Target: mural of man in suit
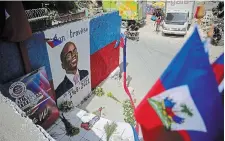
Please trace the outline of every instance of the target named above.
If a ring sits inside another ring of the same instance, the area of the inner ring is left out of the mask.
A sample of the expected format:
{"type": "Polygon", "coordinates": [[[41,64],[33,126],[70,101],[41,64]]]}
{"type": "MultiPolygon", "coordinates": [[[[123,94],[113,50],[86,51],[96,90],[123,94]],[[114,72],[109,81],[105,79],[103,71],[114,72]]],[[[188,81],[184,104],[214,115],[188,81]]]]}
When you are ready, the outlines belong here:
{"type": "Polygon", "coordinates": [[[60,56],[62,68],[66,71],[66,74],[63,81],[59,84],[55,91],[56,93],[56,99],[57,99],[62,96],[62,95],[73,87],[77,84],[84,78],[87,76],[88,76],[89,72],[86,70],[82,70],[78,69],[78,54],[76,45],[72,42],[67,42],[64,46],[61,52],[60,56]]]}

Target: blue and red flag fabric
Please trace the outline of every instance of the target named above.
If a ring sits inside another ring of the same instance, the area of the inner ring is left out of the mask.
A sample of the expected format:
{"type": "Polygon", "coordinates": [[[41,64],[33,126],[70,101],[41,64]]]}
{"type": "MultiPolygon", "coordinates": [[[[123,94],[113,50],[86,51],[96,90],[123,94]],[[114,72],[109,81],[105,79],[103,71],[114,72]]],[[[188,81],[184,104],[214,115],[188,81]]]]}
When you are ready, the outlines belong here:
{"type": "Polygon", "coordinates": [[[223,84],[224,80],[224,54],[223,52],[212,65],[213,70],[217,81],[218,85],[219,92],[223,94],[224,88],[224,82],[223,84]]]}
{"type": "Polygon", "coordinates": [[[122,32],[120,38],[120,46],[122,49],[125,45],[125,36],[122,32]]]}
{"type": "Polygon", "coordinates": [[[51,48],[53,48],[57,46],[62,43],[62,41],[58,39],[54,38],[52,39],[47,39],[46,38],[47,42],[51,48]]]}
{"type": "Polygon", "coordinates": [[[196,27],[193,33],[186,42],[167,68],[135,110],[135,116],[137,121],[141,127],[144,141],[203,141],[214,141],[223,131],[223,108],[221,98],[218,91],[218,86],[211,66],[208,58],[208,54],[205,52],[204,45],[201,40],[198,32],[198,28],[196,27]]]}
{"type": "Polygon", "coordinates": [[[200,8],[200,6],[197,6],[194,16],[194,18],[195,18],[199,17],[197,16],[199,12],[200,8]]]}
{"type": "Polygon", "coordinates": [[[131,126],[133,133],[134,139],[133,137],[134,141],[140,141],[139,138],[138,134],[133,126],[131,124],[131,126]]]}
{"type": "Polygon", "coordinates": [[[217,83],[220,84],[224,78],[224,54],[225,53],[221,54],[219,58],[217,58],[217,59],[212,65],[213,70],[216,77],[217,83]]]}
{"type": "MultiPolygon", "coordinates": [[[[126,47],[127,39],[125,35],[121,33],[120,47],[124,48],[123,49],[123,86],[125,91],[128,96],[133,109],[135,109],[135,107],[133,99],[129,90],[126,83],[127,82],[126,77],[127,79],[126,70],[126,51],[127,45],[126,47]]],[[[137,135],[139,132],[139,126],[137,123],[136,128],[137,135]]]]}
{"type": "Polygon", "coordinates": [[[126,40],[127,40],[125,36],[124,36],[120,38],[124,38],[122,39],[124,40],[122,45],[124,45],[120,47],[123,47],[123,83],[124,89],[127,94],[134,109],[135,109],[134,101],[133,100],[130,92],[126,84],[126,77],[127,79],[126,75],[127,77],[126,72],[126,40]]]}

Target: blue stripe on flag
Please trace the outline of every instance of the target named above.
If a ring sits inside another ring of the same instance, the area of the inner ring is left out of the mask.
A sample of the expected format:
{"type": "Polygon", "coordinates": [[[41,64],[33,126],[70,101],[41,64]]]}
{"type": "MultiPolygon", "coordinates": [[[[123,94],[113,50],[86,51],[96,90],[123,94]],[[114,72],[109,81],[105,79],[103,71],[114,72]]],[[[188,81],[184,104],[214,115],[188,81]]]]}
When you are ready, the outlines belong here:
{"type": "Polygon", "coordinates": [[[222,53],[219,58],[214,62],[217,64],[225,65],[224,64],[224,53],[222,53]]]}
{"type": "Polygon", "coordinates": [[[126,50],[127,40],[125,36],[124,38],[124,42],[123,55],[123,71],[126,72],[126,50]]]}
{"type": "Polygon", "coordinates": [[[133,129],[134,141],[140,141],[137,133],[133,126],[131,124],[132,131],[133,129]]]}

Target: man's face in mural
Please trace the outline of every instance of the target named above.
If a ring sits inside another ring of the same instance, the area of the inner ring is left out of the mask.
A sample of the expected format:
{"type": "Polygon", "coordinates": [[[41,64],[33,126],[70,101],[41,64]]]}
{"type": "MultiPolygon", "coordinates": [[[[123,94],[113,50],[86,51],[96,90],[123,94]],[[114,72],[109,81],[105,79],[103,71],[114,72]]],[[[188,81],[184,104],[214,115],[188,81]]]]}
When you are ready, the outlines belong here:
{"type": "Polygon", "coordinates": [[[77,70],[78,56],[77,48],[76,48],[75,44],[71,43],[73,42],[70,42],[66,43],[62,51],[63,55],[62,53],[63,57],[62,66],[66,71],[75,71],[77,70]]]}

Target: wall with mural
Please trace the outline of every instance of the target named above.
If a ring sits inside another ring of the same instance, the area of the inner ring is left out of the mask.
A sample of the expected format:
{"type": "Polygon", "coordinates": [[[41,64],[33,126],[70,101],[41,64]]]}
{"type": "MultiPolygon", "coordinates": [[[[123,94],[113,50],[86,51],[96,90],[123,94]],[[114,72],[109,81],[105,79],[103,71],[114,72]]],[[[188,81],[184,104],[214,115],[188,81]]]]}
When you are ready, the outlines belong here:
{"type": "Polygon", "coordinates": [[[34,122],[47,129],[59,116],[59,110],[64,111],[69,109],[64,109],[64,105],[74,106],[79,105],[82,101],[88,97],[91,92],[91,88],[94,88],[102,82],[115,68],[119,66],[119,47],[116,46],[120,37],[120,32],[121,18],[118,12],[112,12],[90,19],[69,23],[40,32],[34,33],[29,39],[24,42],[24,47],[27,52],[27,58],[24,59],[21,49],[17,43],[12,43],[0,42],[0,91],[6,96],[13,100],[28,113],[34,122]],[[26,65],[31,69],[27,71],[26,65]]]}
{"type": "Polygon", "coordinates": [[[120,17],[118,12],[112,12],[114,13],[109,13],[95,18],[90,21],[90,48],[91,58],[90,56],[91,62],[91,80],[92,88],[94,88],[102,82],[115,68],[119,66],[119,47],[116,47],[116,43],[119,39],[120,37],[120,33],[121,17],[120,17]]]}
{"type": "Polygon", "coordinates": [[[53,81],[55,89],[56,97],[58,105],[59,104],[67,100],[73,101],[73,105],[77,105],[86,97],[90,94],[91,90],[91,86],[90,55],[90,43],[89,24],[89,20],[80,21],[67,24],[60,27],[54,28],[44,31],[46,41],[47,41],[46,45],[50,63],[53,81]]]}

